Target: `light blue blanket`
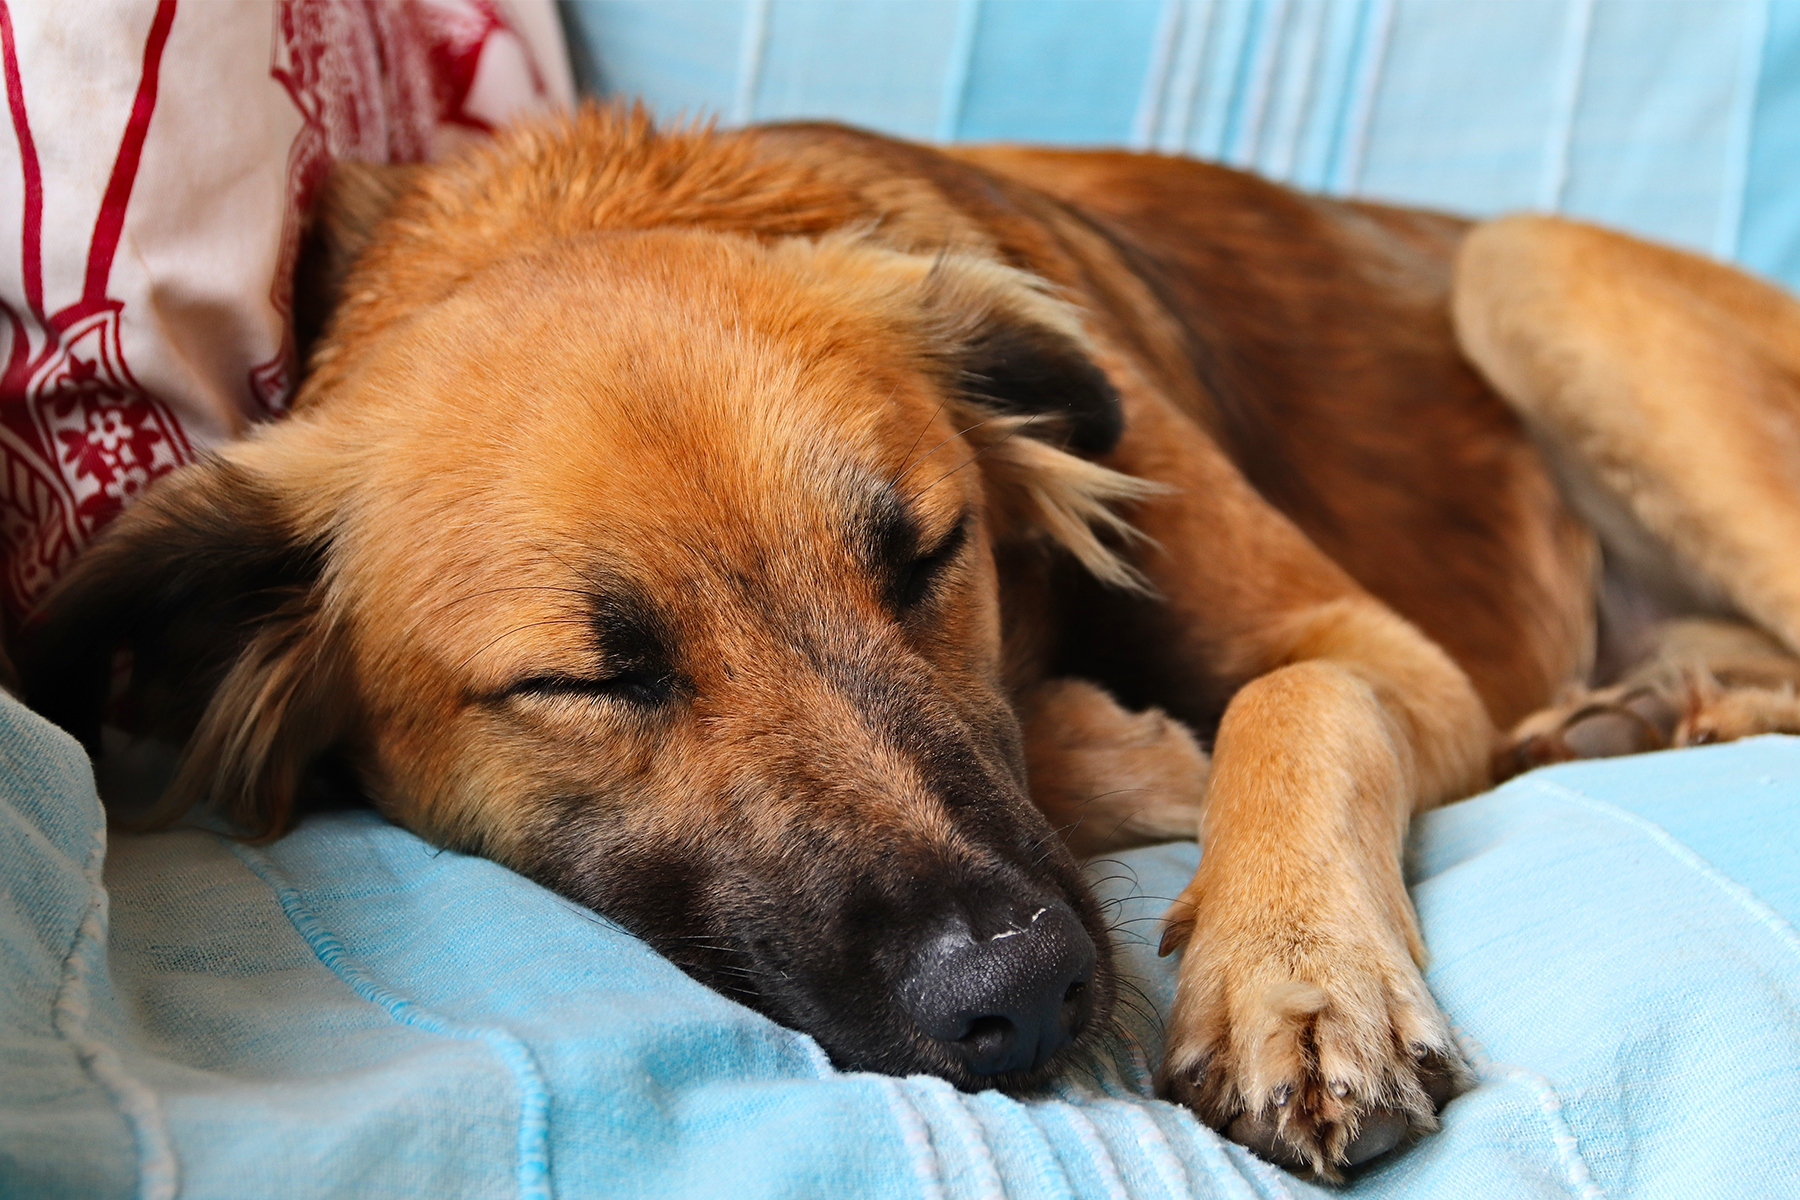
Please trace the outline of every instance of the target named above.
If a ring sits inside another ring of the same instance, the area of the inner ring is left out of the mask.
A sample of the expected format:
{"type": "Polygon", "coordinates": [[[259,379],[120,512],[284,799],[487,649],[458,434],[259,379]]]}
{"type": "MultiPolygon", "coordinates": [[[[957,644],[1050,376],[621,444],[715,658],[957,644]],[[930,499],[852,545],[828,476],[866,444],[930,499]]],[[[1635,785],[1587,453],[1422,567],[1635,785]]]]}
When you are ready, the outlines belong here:
{"type": "MultiPolygon", "coordinates": [[[[1330,1194],[1258,1162],[1145,1090],[1172,979],[1150,949],[1157,914],[1197,861],[1192,843],[1135,851],[1094,869],[1116,919],[1123,967],[1145,994],[1114,1044],[1039,1098],[959,1094],[938,1080],[835,1073],[814,1044],[700,987],[627,935],[495,865],[433,848],[365,813],[314,819],[272,848],[246,848],[200,830],[106,840],[85,757],[67,737],[0,697],[0,1196],[11,1197],[695,1197],[1298,1197],[1330,1194]]],[[[1800,740],[1762,741],[1544,771],[1421,820],[1414,839],[1414,893],[1434,955],[1429,977],[1482,1081],[1447,1109],[1444,1131],[1366,1173],[1342,1195],[1419,1198],[1794,1196],[1800,1174],[1800,765],[1800,740]]]]}

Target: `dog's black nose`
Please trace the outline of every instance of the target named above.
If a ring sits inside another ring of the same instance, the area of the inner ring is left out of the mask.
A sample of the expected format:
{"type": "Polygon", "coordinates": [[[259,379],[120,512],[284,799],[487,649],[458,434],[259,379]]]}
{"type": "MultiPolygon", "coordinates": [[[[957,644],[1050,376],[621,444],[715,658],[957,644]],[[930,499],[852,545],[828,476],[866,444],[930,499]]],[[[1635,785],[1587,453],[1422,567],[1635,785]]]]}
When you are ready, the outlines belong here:
{"type": "Polygon", "coordinates": [[[1002,908],[973,928],[962,918],[932,935],[916,956],[901,989],[906,1009],[924,1031],[977,1075],[985,1076],[1037,1068],[1076,1036],[1092,1005],[1086,993],[1093,978],[1096,956],[1094,944],[1071,908],[1061,900],[1002,908]]]}

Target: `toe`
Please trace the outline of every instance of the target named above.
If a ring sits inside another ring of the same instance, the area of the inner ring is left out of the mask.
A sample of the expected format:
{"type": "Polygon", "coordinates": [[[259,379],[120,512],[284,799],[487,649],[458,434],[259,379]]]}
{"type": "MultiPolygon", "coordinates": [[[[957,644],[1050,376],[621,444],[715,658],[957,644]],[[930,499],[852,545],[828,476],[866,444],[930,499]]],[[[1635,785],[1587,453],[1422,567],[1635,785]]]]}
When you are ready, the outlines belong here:
{"type": "Polygon", "coordinates": [[[1307,1157],[1281,1139],[1280,1132],[1279,1110],[1267,1107],[1258,1112],[1241,1114],[1224,1131],[1228,1139],[1245,1147],[1264,1160],[1294,1171],[1305,1171],[1313,1165],[1307,1157]]]}
{"type": "Polygon", "coordinates": [[[1409,1121],[1406,1113],[1390,1108],[1375,1108],[1363,1114],[1357,1134],[1346,1146],[1343,1152],[1344,1161],[1349,1165],[1358,1165],[1388,1152],[1400,1144],[1409,1131],[1409,1121]]]}

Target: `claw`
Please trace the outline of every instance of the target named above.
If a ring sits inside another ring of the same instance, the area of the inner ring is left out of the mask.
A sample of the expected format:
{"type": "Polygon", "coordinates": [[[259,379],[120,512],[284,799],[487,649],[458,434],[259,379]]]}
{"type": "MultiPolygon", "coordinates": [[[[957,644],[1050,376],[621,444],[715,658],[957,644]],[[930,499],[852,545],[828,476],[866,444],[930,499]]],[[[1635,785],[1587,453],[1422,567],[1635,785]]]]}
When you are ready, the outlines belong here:
{"type": "Polygon", "coordinates": [[[1158,948],[1158,957],[1164,957],[1185,946],[1191,936],[1195,923],[1194,912],[1191,905],[1178,900],[1164,914],[1165,927],[1158,948]]]}

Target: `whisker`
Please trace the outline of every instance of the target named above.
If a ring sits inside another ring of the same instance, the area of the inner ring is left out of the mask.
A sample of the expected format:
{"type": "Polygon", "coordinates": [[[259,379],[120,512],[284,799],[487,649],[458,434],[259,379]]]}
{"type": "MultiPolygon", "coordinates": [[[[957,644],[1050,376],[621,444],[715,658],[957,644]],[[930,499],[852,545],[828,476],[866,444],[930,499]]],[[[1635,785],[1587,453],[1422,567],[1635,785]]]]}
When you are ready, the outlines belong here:
{"type": "Polygon", "coordinates": [[[563,557],[552,547],[544,543],[537,543],[535,547],[562,565],[579,578],[594,588],[597,593],[604,593],[607,589],[602,581],[592,576],[563,557]]]}
{"type": "Polygon", "coordinates": [[[957,439],[998,419],[998,415],[989,417],[953,434],[936,445],[892,481],[894,487],[905,480],[904,479],[941,449],[957,439]]]}
{"type": "Polygon", "coordinates": [[[1121,788],[1097,794],[1080,802],[1085,806],[1113,796],[1135,792],[1148,792],[1154,790],[1148,787],[1137,787],[1133,788],[1121,788]]]}
{"type": "Polygon", "coordinates": [[[993,450],[997,449],[1021,433],[1040,418],[1041,414],[1032,414],[998,440],[982,447],[962,463],[941,475],[920,494],[927,493],[950,477],[993,450]]]}
{"type": "MultiPolygon", "coordinates": [[[[918,447],[926,431],[947,405],[949,397],[947,393],[920,428],[915,439],[902,459],[902,468],[887,480],[887,486],[891,488],[896,485],[910,466],[911,457],[918,447]]],[[[900,386],[896,384],[888,399],[890,402],[900,386]]]]}

